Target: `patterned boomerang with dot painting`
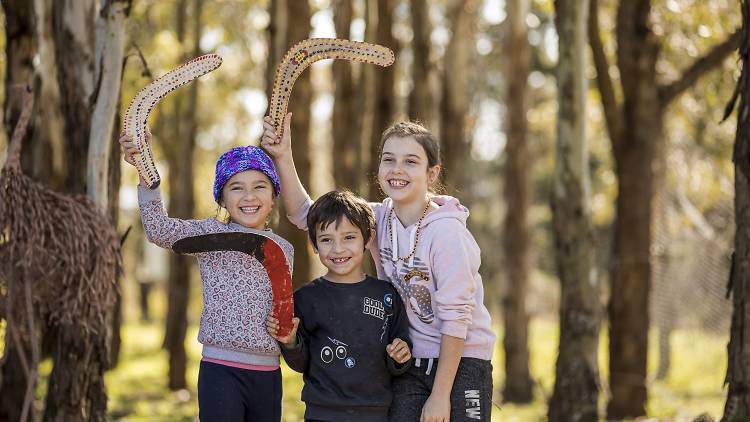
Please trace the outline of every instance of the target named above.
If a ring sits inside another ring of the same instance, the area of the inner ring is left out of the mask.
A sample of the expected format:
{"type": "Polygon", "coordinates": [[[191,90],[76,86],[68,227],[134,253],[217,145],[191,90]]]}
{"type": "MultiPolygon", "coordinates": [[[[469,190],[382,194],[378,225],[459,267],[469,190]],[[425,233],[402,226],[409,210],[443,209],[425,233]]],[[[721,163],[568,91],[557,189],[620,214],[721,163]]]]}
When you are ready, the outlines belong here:
{"type": "Polygon", "coordinates": [[[270,115],[273,121],[274,128],[280,137],[283,130],[282,122],[287,110],[289,100],[294,83],[306,68],[316,61],[327,59],[339,59],[374,64],[384,67],[388,67],[394,63],[395,57],[392,50],[380,45],[343,39],[323,38],[310,38],[302,41],[292,47],[285,55],[276,71],[270,103],[270,115]]]}
{"type": "Polygon", "coordinates": [[[155,165],[152,151],[145,138],[147,121],[156,104],[168,94],[174,90],[218,68],[222,62],[222,58],[216,54],[207,54],[193,59],[153,81],[141,90],[131,101],[124,118],[124,130],[126,134],[130,135],[140,152],[135,161],[138,172],[150,189],[156,188],[161,181],[155,165]]]}

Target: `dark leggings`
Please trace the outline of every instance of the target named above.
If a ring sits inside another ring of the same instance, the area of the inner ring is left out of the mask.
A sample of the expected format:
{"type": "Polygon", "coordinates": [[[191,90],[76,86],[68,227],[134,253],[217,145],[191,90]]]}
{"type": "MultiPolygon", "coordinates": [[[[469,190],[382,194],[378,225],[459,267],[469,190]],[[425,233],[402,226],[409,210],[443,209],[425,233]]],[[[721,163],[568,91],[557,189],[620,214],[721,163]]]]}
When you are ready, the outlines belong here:
{"type": "MultiPolygon", "coordinates": [[[[451,422],[468,421],[490,421],[491,417],[492,377],[492,366],[490,361],[463,357],[460,361],[451,392],[451,422]]],[[[393,422],[419,422],[422,409],[431,392],[437,370],[437,359],[432,359],[431,364],[429,359],[413,359],[410,369],[405,373],[393,379],[393,400],[389,413],[389,420],[393,422]]]]}
{"type": "Polygon", "coordinates": [[[214,363],[201,361],[198,379],[198,389],[199,417],[202,422],[256,422],[279,422],[281,418],[282,385],[281,370],[265,371],[248,370],[214,363]]]}

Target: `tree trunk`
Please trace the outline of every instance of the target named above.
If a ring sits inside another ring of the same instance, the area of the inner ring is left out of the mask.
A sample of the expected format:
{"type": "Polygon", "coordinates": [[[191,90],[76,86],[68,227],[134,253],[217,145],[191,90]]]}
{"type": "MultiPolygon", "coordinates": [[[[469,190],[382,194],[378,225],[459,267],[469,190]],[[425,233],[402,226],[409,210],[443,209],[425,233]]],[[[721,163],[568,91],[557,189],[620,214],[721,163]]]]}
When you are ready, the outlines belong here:
{"type": "Polygon", "coordinates": [[[555,21],[559,38],[559,59],[557,69],[558,96],[557,149],[553,195],[553,217],[556,259],[561,286],[560,321],[560,340],[554,391],[549,406],[549,421],[597,421],[598,377],[597,355],[600,313],[598,279],[595,269],[592,225],[590,215],[590,187],[588,167],[588,149],[585,130],[587,89],[585,66],[586,27],[588,6],[585,1],[556,0],[555,5],[555,21]]]}
{"type": "Polygon", "coordinates": [[[430,129],[434,123],[433,98],[430,84],[434,67],[430,59],[431,47],[431,37],[432,27],[430,19],[430,8],[427,0],[411,0],[411,17],[413,33],[413,42],[411,46],[413,58],[412,71],[412,79],[413,87],[408,99],[408,115],[410,119],[421,121],[430,129]]]}
{"type": "MultiPolygon", "coordinates": [[[[21,97],[22,87],[33,83],[33,67],[32,60],[37,51],[35,32],[36,19],[33,4],[25,0],[2,1],[5,20],[6,56],[4,120],[8,141],[10,139],[21,111],[22,102],[21,97]]],[[[29,353],[31,346],[26,336],[21,336],[23,350],[17,350],[6,330],[3,360],[0,367],[0,421],[20,421],[28,380],[18,353],[29,353]]],[[[1,317],[7,320],[4,312],[1,317]]]]}
{"type": "Polygon", "coordinates": [[[502,396],[504,402],[519,403],[530,403],[533,399],[532,382],[529,370],[528,329],[528,316],[525,304],[530,268],[530,230],[527,217],[531,201],[530,170],[531,163],[527,143],[527,122],[526,115],[528,108],[527,81],[530,63],[529,47],[525,20],[529,7],[528,0],[508,0],[506,7],[508,14],[505,53],[507,66],[505,70],[507,85],[506,102],[509,114],[505,120],[507,139],[504,167],[504,200],[509,205],[504,224],[503,245],[507,278],[502,299],[502,305],[504,328],[505,369],[506,375],[502,396]]]}
{"type": "MultiPolygon", "coordinates": [[[[310,37],[311,27],[311,11],[307,0],[294,2],[295,6],[293,13],[289,13],[289,3],[285,0],[272,0],[270,6],[271,22],[269,26],[269,60],[267,64],[267,84],[268,98],[277,66],[288,49],[298,42],[310,37]]],[[[305,187],[310,189],[311,169],[310,129],[312,93],[309,71],[303,73],[295,83],[290,99],[288,112],[293,113],[293,118],[291,130],[293,154],[299,177],[305,187]]],[[[282,209],[277,230],[279,235],[285,238],[293,245],[295,253],[294,261],[293,284],[296,288],[310,281],[311,259],[306,232],[300,230],[291,224],[282,209]]],[[[276,206],[281,206],[278,200],[276,206]]]]}
{"type": "MultiPolygon", "coordinates": [[[[14,345],[10,335],[6,335],[2,369],[2,374],[0,374],[0,421],[20,421],[28,380],[19,356],[19,352],[14,345]]],[[[23,353],[28,353],[31,347],[28,343],[28,339],[22,336],[22,342],[24,345],[23,353]]]]}
{"type": "MultiPolygon", "coordinates": [[[[185,346],[185,340],[187,328],[187,310],[189,302],[189,292],[191,263],[186,256],[170,254],[169,261],[168,286],[168,298],[164,347],[169,355],[168,386],[172,391],[186,388],[187,384],[185,376],[187,364],[187,356],[185,346]]],[[[169,216],[178,216],[183,213],[175,213],[173,208],[179,206],[174,202],[183,202],[182,207],[185,201],[178,201],[171,195],[169,207],[169,216]]],[[[171,170],[169,180],[170,184],[174,182],[171,170]]],[[[172,190],[172,195],[183,194],[178,191],[172,190]]]]}
{"type": "Polygon", "coordinates": [[[65,191],[65,179],[68,169],[65,150],[64,123],[60,103],[60,92],[56,66],[57,62],[55,50],[53,16],[54,3],[43,0],[34,0],[37,18],[37,32],[39,63],[36,69],[36,78],[34,86],[37,97],[35,103],[36,114],[33,123],[33,141],[26,143],[30,152],[27,156],[32,163],[23,170],[37,180],[43,181],[57,191],[65,191]]]}
{"type": "MultiPolygon", "coordinates": [[[[294,116],[294,122],[292,128],[292,139],[297,140],[293,144],[293,154],[297,171],[304,186],[311,188],[311,150],[310,128],[312,95],[311,72],[304,72],[296,82],[290,100],[289,110],[294,116]]],[[[310,281],[311,258],[309,250],[307,233],[296,228],[284,218],[288,230],[283,232],[282,236],[291,241],[295,249],[294,276],[293,283],[296,288],[310,281]]],[[[309,38],[311,29],[311,13],[308,0],[296,1],[294,11],[288,15],[287,37],[289,47],[304,39],[309,38]]]]}
{"type": "MultiPolygon", "coordinates": [[[[109,349],[109,355],[107,369],[113,369],[118,365],[122,341],[121,334],[121,329],[123,321],[123,304],[121,292],[121,282],[122,269],[118,267],[116,274],[116,284],[118,287],[114,307],[110,316],[111,338],[109,349]]],[[[120,148],[116,147],[112,149],[109,157],[110,163],[109,165],[108,190],[111,194],[108,198],[108,202],[107,207],[110,220],[116,227],[118,223],[119,207],[119,190],[121,183],[121,173],[120,169],[121,159],[121,153],[120,148]]],[[[121,116],[118,110],[115,114],[115,120],[113,130],[110,136],[111,145],[117,145],[121,128],[121,116]]],[[[121,89],[118,89],[119,92],[117,104],[121,104],[121,89]]]]}
{"type": "MultiPolygon", "coordinates": [[[[122,42],[115,33],[114,39],[97,39],[95,28],[98,22],[110,31],[121,31],[130,6],[130,1],[104,2],[104,13],[99,15],[98,2],[92,1],[60,1],[54,3],[52,13],[54,53],[50,51],[48,57],[55,57],[56,67],[47,69],[56,72],[59,94],[67,163],[65,190],[69,193],[86,193],[87,158],[90,142],[94,144],[111,145],[115,111],[118,105],[122,57],[122,42]],[[96,45],[111,47],[111,60],[96,61],[96,45]],[[100,101],[102,109],[95,112],[95,101],[100,101]],[[100,93],[115,93],[109,97],[100,93]],[[107,72],[112,72],[113,77],[108,77],[107,72]],[[92,128],[100,129],[92,134],[92,128]]],[[[92,327],[92,331],[82,331],[77,324],[63,324],[53,329],[54,339],[52,356],[53,370],[50,376],[44,418],[49,421],[68,420],[106,420],[106,399],[103,375],[109,363],[111,334],[110,329],[115,314],[99,320],[103,326],[92,327]]],[[[116,202],[100,192],[109,190],[100,183],[95,198],[105,214],[112,213],[116,202]]],[[[97,158],[103,161],[104,172],[99,174],[102,184],[113,184],[116,178],[113,171],[106,166],[111,163],[111,154],[97,158]]],[[[42,81],[43,86],[47,86],[55,94],[55,84],[50,81],[42,81]]],[[[56,75],[44,74],[48,78],[56,75]]]]}
{"type": "MultiPolygon", "coordinates": [[[[97,24],[96,39],[96,65],[95,78],[97,82],[88,153],[87,192],[102,212],[107,214],[115,226],[117,225],[120,172],[120,148],[112,148],[116,143],[119,125],[119,110],[124,58],[125,23],[129,14],[131,4],[130,0],[104,1],[97,24]]],[[[115,365],[119,354],[121,315],[121,299],[118,293],[115,305],[108,317],[111,329],[109,363],[108,369],[115,365]]],[[[119,269],[117,275],[119,285],[119,269]]]]}
{"type": "MultiPolygon", "coordinates": [[[[169,215],[178,218],[192,218],[195,208],[193,185],[193,153],[197,131],[197,107],[198,83],[192,83],[186,92],[178,92],[174,100],[172,131],[168,143],[171,152],[168,156],[169,171],[168,180],[170,188],[169,215]]],[[[168,387],[173,390],[187,388],[186,376],[187,356],[185,347],[190,291],[190,279],[194,262],[189,256],[171,254],[169,261],[168,286],[168,304],[164,345],[169,354],[169,374],[168,387]]],[[[184,47],[186,42],[188,0],[182,0],[176,4],[177,28],[177,35],[184,52],[181,56],[182,63],[201,54],[199,43],[202,31],[201,23],[203,0],[192,1],[192,35],[193,45],[191,49],[184,47]]]]}
{"type": "Polygon", "coordinates": [[[55,343],[53,347],[53,369],[51,375],[44,416],[44,421],[107,421],[106,412],[107,398],[103,375],[106,369],[107,355],[107,339],[92,332],[82,331],[77,324],[63,324],[55,329],[55,343]]]}
{"type": "Polygon", "coordinates": [[[476,49],[475,45],[476,25],[478,17],[478,0],[455,0],[450,3],[448,13],[452,36],[445,53],[444,68],[443,94],[440,110],[441,115],[440,119],[441,129],[440,134],[442,154],[444,160],[443,171],[445,184],[449,194],[454,194],[462,191],[463,185],[462,175],[470,150],[470,128],[467,124],[470,100],[469,79],[469,73],[465,70],[471,68],[476,49]]]}
{"type": "Polygon", "coordinates": [[[740,100],[737,112],[738,120],[733,156],[735,167],[735,213],[736,231],[734,252],[732,256],[732,267],[727,291],[732,295],[733,309],[728,350],[728,366],[725,382],[728,386],[728,394],[721,422],[735,422],[746,421],[750,416],[750,368],[747,364],[750,358],[750,316],[747,311],[750,304],[750,30],[750,3],[746,0],[741,2],[743,21],[743,27],[740,51],[740,58],[742,62],[742,69],[737,88],[740,100]]]}
{"type": "MultiPolygon", "coordinates": [[[[332,125],[333,137],[333,146],[336,156],[336,162],[333,169],[335,184],[337,188],[347,188],[355,192],[359,192],[359,182],[360,168],[357,161],[360,144],[357,140],[353,138],[357,115],[355,107],[355,89],[352,72],[352,65],[349,61],[333,61],[332,67],[334,84],[334,101],[332,125]]],[[[336,34],[338,38],[349,39],[353,12],[352,0],[337,0],[333,6],[336,34]]]]}
{"type": "MultiPolygon", "coordinates": [[[[651,205],[654,175],[652,167],[643,163],[652,163],[654,142],[661,142],[661,117],[652,118],[644,113],[652,112],[652,116],[660,116],[661,110],[658,104],[650,103],[651,99],[634,103],[626,100],[625,139],[629,139],[627,148],[614,153],[619,186],[616,204],[617,215],[614,231],[614,257],[611,270],[611,296],[609,308],[610,332],[610,389],[613,397],[608,405],[608,417],[615,419],[632,418],[645,415],[648,335],[649,325],[649,296],[651,285],[651,272],[649,248],[643,248],[651,245],[651,205]]],[[[642,96],[649,97],[645,82],[640,89],[642,96]]]]}
{"type": "Polygon", "coordinates": [[[616,208],[612,265],[610,269],[611,295],[609,308],[610,332],[610,389],[612,397],[608,405],[608,417],[612,419],[632,418],[644,415],[647,396],[646,381],[647,337],[649,326],[649,298],[652,272],[650,252],[653,248],[652,235],[655,184],[661,180],[656,172],[666,151],[662,135],[664,111],[669,103],[690,87],[704,74],[720,64],[736,48],[741,33],[736,32],[694,62],[676,80],[661,84],[657,82],[656,72],[659,50],[659,42],[649,25],[650,4],[649,0],[621,1],[618,9],[616,34],[617,42],[617,62],[624,100],[622,104],[618,104],[599,33],[597,13],[597,0],[592,0],[589,27],[592,53],[608,131],[611,141],[619,187],[616,208]]]}
{"type": "Polygon", "coordinates": [[[651,232],[654,179],[653,163],[655,158],[656,143],[662,142],[662,107],[659,101],[656,68],[659,46],[647,23],[650,5],[644,1],[636,2],[622,1],[618,10],[617,27],[618,48],[617,56],[624,96],[622,111],[622,132],[620,138],[612,141],[619,189],[616,204],[616,219],[614,225],[614,257],[611,270],[611,296],[609,308],[610,332],[610,388],[612,397],[608,405],[608,417],[616,419],[631,418],[645,415],[648,335],[649,325],[649,296],[651,285],[650,251],[652,242],[651,232]]]}
{"type": "Polygon", "coordinates": [[[65,185],[68,193],[86,194],[87,159],[93,108],[92,100],[96,82],[94,73],[95,65],[95,24],[97,20],[97,2],[93,0],[61,0],[54,2],[53,15],[54,38],[57,75],[61,98],[60,104],[64,121],[63,131],[66,144],[65,150],[68,163],[68,171],[65,185]]]}
{"type": "Polygon", "coordinates": [[[651,312],[650,322],[658,331],[658,366],[656,380],[664,380],[668,374],[670,363],[670,334],[675,325],[677,315],[675,302],[679,296],[672,290],[678,287],[675,279],[668,273],[670,255],[669,250],[672,239],[669,232],[668,216],[667,153],[668,146],[666,141],[656,144],[654,169],[654,189],[652,203],[652,230],[651,264],[652,292],[651,297],[662,298],[661,300],[650,301],[651,312]]]}
{"type": "MultiPolygon", "coordinates": [[[[377,201],[383,198],[377,179],[379,164],[380,141],[383,131],[392,124],[395,106],[394,84],[395,80],[395,65],[386,68],[368,69],[375,66],[367,66],[366,70],[373,73],[373,106],[370,130],[370,155],[369,172],[366,177],[369,182],[369,193],[368,200],[377,201]]],[[[367,0],[370,9],[367,23],[368,29],[374,31],[375,42],[395,50],[397,42],[392,33],[394,4],[395,0],[367,0]]]]}
{"type": "MultiPolygon", "coordinates": [[[[93,0],[75,1],[65,0],[54,2],[52,13],[52,39],[54,46],[55,67],[60,97],[60,107],[63,124],[62,128],[66,164],[64,190],[68,193],[85,195],[87,160],[93,108],[92,99],[95,86],[94,72],[95,26],[97,19],[97,3],[93,0]]],[[[71,420],[104,420],[106,413],[106,395],[103,377],[107,364],[107,339],[80,332],[78,328],[66,323],[53,330],[53,369],[50,376],[44,417],[46,421],[71,420]]],[[[100,327],[103,333],[107,332],[106,328],[100,327]]]]}
{"type": "Polygon", "coordinates": [[[287,45],[287,26],[288,21],[287,10],[287,0],[269,0],[269,9],[270,21],[267,29],[268,33],[268,51],[266,67],[266,89],[270,102],[270,96],[273,85],[276,70],[288,48],[292,46],[287,45]]]}
{"type": "MultiPolygon", "coordinates": [[[[360,144],[359,151],[360,191],[362,195],[373,201],[382,198],[379,187],[376,191],[378,195],[371,197],[367,196],[375,191],[371,185],[375,184],[379,186],[377,180],[377,175],[372,175],[371,171],[373,160],[379,161],[378,152],[371,144],[374,138],[373,116],[375,107],[376,73],[383,69],[377,69],[373,66],[364,64],[361,68],[360,76],[357,86],[357,111],[359,115],[357,121],[357,130],[355,134],[360,144]]],[[[365,23],[364,41],[376,44],[377,12],[377,4],[375,0],[364,0],[364,14],[363,18],[365,23]]],[[[367,260],[371,264],[373,260],[367,260]]]]}
{"type": "MultiPolygon", "coordinates": [[[[365,111],[372,101],[372,83],[367,85],[368,77],[371,82],[377,66],[362,63],[352,63],[352,75],[353,83],[352,94],[353,100],[351,104],[352,108],[350,142],[354,144],[355,165],[352,177],[355,182],[352,183],[354,192],[362,196],[368,195],[370,181],[367,177],[366,171],[369,167],[369,149],[370,133],[368,128],[370,124],[369,115],[365,111]]],[[[370,1],[365,1],[363,5],[360,1],[352,3],[352,22],[357,18],[364,22],[364,41],[372,41],[368,33],[373,31],[368,22],[367,15],[370,1]]],[[[368,274],[373,273],[375,267],[368,253],[365,262],[365,270],[368,274]]],[[[334,116],[334,121],[338,119],[334,116]]]]}
{"type": "Polygon", "coordinates": [[[112,135],[120,99],[120,85],[122,77],[124,52],[125,24],[130,8],[130,0],[112,0],[104,2],[96,32],[95,71],[94,80],[98,83],[95,87],[95,97],[89,143],[88,155],[87,192],[102,212],[108,212],[109,196],[118,192],[109,192],[109,170],[112,141],[112,135]]]}
{"type": "Polygon", "coordinates": [[[4,121],[9,141],[15,127],[15,123],[21,111],[21,94],[23,87],[32,84],[34,71],[32,60],[37,53],[36,28],[36,18],[33,4],[27,0],[9,0],[1,2],[3,9],[5,20],[6,54],[4,121]]]}

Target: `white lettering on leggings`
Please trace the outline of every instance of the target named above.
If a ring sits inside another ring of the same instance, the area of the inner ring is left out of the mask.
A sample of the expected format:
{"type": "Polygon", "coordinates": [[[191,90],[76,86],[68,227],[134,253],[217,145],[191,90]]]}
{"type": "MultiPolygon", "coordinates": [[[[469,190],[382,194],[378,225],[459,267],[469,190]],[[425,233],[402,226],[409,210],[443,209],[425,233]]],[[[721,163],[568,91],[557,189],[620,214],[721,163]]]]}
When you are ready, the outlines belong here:
{"type": "Polygon", "coordinates": [[[466,390],[465,393],[466,416],[471,419],[481,419],[481,410],[480,397],[479,390],[466,390]]]}

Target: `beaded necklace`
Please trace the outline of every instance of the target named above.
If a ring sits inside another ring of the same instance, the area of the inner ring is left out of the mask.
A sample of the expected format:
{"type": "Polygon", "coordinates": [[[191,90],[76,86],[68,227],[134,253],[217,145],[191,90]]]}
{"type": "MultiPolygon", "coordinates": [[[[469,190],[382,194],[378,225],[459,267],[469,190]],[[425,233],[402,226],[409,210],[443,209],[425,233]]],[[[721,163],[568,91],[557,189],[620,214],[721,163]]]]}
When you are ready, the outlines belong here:
{"type": "Polygon", "coordinates": [[[392,227],[393,213],[394,208],[392,205],[389,211],[388,218],[388,231],[391,238],[393,242],[393,261],[403,261],[405,262],[414,256],[416,252],[417,246],[419,242],[420,238],[421,225],[426,215],[430,205],[430,201],[428,200],[422,214],[417,223],[416,231],[413,246],[411,251],[408,256],[402,257],[398,257],[398,245],[394,237],[394,231],[392,227]]]}

